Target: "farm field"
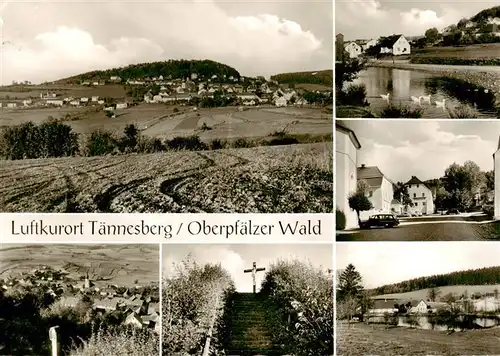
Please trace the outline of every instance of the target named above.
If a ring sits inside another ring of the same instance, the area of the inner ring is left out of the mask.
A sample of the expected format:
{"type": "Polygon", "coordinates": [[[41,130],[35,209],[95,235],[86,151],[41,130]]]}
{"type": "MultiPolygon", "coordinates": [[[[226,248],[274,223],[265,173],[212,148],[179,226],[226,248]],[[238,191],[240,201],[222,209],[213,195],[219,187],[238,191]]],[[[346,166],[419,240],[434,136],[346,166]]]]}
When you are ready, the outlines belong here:
{"type": "Polygon", "coordinates": [[[0,126],[10,126],[29,121],[40,123],[46,120],[50,116],[57,118],[63,118],[68,114],[79,117],[79,120],[72,120],[65,122],[78,133],[86,135],[98,129],[103,129],[122,134],[124,127],[128,124],[135,124],[144,135],[167,139],[179,136],[198,134],[202,140],[223,139],[231,139],[243,137],[264,137],[287,126],[289,133],[309,134],[314,135],[333,134],[333,127],[330,114],[320,109],[287,107],[283,108],[254,108],[239,112],[236,107],[230,107],[211,109],[201,109],[196,113],[189,107],[177,107],[178,113],[174,112],[175,106],[143,104],[118,111],[115,119],[107,118],[102,110],[95,108],[81,108],[13,110],[3,109],[0,113],[0,126]]]}
{"type": "Polygon", "coordinates": [[[481,330],[471,330],[463,332],[456,332],[449,335],[445,332],[438,331],[391,327],[371,324],[355,323],[349,329],[346,324],[338,324],[337,331],[337,355],[342,356],[377,355],[381,356],[398,355],[500,355],[500,328],[481,330]]]}
{"type": "Polygon", "coordinates": [[[0,162],[0,211],[7,212],[169,212],[245,212],[252,213],[333,212],[333,143],[316,143],[281,146],[267,146],[239,149],[227,149],[211,151],[182,151],[140,155],[136,154],[95,157],[70,157],[66,158],[7,161],[0,162]]]}
{"type": "Polygon", "coordinates": [[[89,278],[99,284],[99,279],[103,279],[104,284],[112,283],[125,286],[134,285],[135,280],[143,284],[159,281],[159,251],[157,245],[42,245],[18,245],[2,244],[0,248],[0,278],[17,275],[23,272],[29,272],[33,269],[45,265],[55,269],[63,269],[69,272],[69,277],[78,278],[88,272],[89,278]]]}
{"type": "Polygon", "coordinates": [[[44,94],[48,92],[54,92],[63,97],[79,97],[84,96],[88,97],[95,96],[114,98],[118,99],[126,97],[126,94],[123,85],[111,84],[100,86],[63,85],[57,84],[46,84],[48,85],[24,86],[8,86],[0,88],[0,99],[18,99],[39,98],[42,93],[44,94]]]}
{"type": "Polygon", "coordinates": [[[461,58],[470,59],[483,58],[487,59],[492,58],[498,58],[498,54],[500,53],[500,43],[495,43],[491,44],[480,44],[461,47],[431,47],[423,49],[413,49],[411,57],[432,57],[455,58],[461,58]]]}
{"type": "MultiPolygon", "coordinates": [[[[447,286],[439,287],[442,296],[451,293],[460,296],[466,291],[470,295],[477,293],[485,294],[486,293],[492,293],[496,289],[500,290],[500,285],[455,285],[453,286],[447,286]]],[[[423,289],[404,293],[378,295],[377,298],[382,299],[386,298],[390,299],[415,300],[426,300],[427,298],[429,289],[423,289]]]]}

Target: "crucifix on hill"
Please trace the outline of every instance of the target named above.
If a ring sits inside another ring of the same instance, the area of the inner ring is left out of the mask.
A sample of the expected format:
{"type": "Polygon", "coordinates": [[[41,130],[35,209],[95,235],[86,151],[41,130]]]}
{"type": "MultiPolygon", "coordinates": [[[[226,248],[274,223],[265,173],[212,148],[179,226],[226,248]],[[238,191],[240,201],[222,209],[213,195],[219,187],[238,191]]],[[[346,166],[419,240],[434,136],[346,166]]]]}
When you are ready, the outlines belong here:
{"type": "Polygon", "coordinates": [[[245,268],[244,273],[252,273],[253,283],[253,292],[255,295],[256,291],[256,273],[261,271],[265,271],[265,268],[257,268],[256,266],[256,262],[253,262],[253,266],[252,269],[246,269],[245,268]]]}

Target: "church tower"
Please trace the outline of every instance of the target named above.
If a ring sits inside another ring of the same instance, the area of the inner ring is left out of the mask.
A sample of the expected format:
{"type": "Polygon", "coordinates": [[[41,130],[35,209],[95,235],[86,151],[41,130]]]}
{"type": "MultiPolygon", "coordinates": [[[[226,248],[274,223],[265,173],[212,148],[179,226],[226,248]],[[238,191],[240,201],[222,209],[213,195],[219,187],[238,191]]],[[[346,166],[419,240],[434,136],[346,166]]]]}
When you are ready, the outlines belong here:
{"type": "Polygon", "coordinates": [[[500,219],[500,136],[499,139],[498,146],[496,151],[493,155],[494,165],[494,218],[496,219],[500,219]]]}

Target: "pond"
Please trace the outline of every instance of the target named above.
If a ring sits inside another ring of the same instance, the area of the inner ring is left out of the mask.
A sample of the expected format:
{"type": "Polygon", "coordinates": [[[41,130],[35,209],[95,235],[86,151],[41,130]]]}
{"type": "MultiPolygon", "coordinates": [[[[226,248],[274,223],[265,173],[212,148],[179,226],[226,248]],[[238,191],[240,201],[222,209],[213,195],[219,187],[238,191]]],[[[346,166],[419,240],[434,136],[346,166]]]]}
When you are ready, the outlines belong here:
{"type": "Polygon", "coordinates": [[[377,114],[389,104],[380,96],[389,93],[389,102],[395,105],[407,105],[413,108],[421,107],[424,111],[423,118],[450,118],[448,110],[463,105],[468,106],[480,118],[496,118],[495,101],[494,93],[490,91],[475,86],[469,83],[450,78],[438,76],[423,72],[389,68],[371,67],[360,73],[354,84],[365,84],[367,92],[367,100],[370,105],[370,109],[377,114]],[[424,100],[420,103],[412,101],[412,97],[427,96],[431,94],[430,103],[424,100]],[[437,106],[436,101],[441,102],[445,100],[446,109],[441,106],[437,106]]]}
{"type": "MultiPolygon", "coordinates": [[[[399,315],[397,318],[397,326],[402,327],[412,327],[420,329],[428,330],[445,331],[449,330],[448,326],[439,324],[435,320],[435,316],[417,315],[410,316],[404,315],[399,315]]],[[[459,319],[463,329],[478,329],[491,328],[500,326],[500,318],[493,316],[474,316],[469,315],[465,316],[460,316],[459,319]]],[[[385,317],[379,316],[370,317],[368,321],[372,323],[386,323],[385,317]]],[[[456,328],[455,331],[460,331],[460,328],[456,328]]]]}

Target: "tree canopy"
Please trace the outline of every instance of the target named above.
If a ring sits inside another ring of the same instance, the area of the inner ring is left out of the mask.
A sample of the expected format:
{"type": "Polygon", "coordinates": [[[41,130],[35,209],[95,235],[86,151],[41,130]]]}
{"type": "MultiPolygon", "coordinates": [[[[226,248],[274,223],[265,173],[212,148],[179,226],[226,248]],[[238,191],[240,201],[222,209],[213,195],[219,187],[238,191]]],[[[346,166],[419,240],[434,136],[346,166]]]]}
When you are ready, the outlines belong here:
{"type": "Polygon", "coordinates": [[[269,78],[272,80],[274,80],[281,84],[318,84],[332,87],[333,83],[333,70],[321,70],[323,71],[309,72],[305,72],[283,73],[274,75],[269,78]]]}
{"type": "Polygon", "coordinates": [[[376,295],[398,293],[404,293],[417,290],[431,288],[437,288],[446,286],[461,285],[487,285],[500,284],[500,266],[496,267],[492,267],[453,272],[448,274],[443,274],[417,278],[408,280],[393,284],[381,286],[371,291],[376,295]]]}
{"type": "Polygon", "coordinates": [[[136,64],[123,67],[105,70],[93,71],[81,74],[62,80],[68,82],[76,83],[87,80],[108,80],[112,76],[118,76],[123,80],[148,77],[159,77],[159,76],[175,78],[184,78],[189,77],[195,72],[199,78],[210,79],[214,74],[222,81],[224,74],[228,79],[231,75],[235,78],[240,78],[240,74],[236,69],[224,64],[209,60],[170,60],[166,61],[136,64]]]}

